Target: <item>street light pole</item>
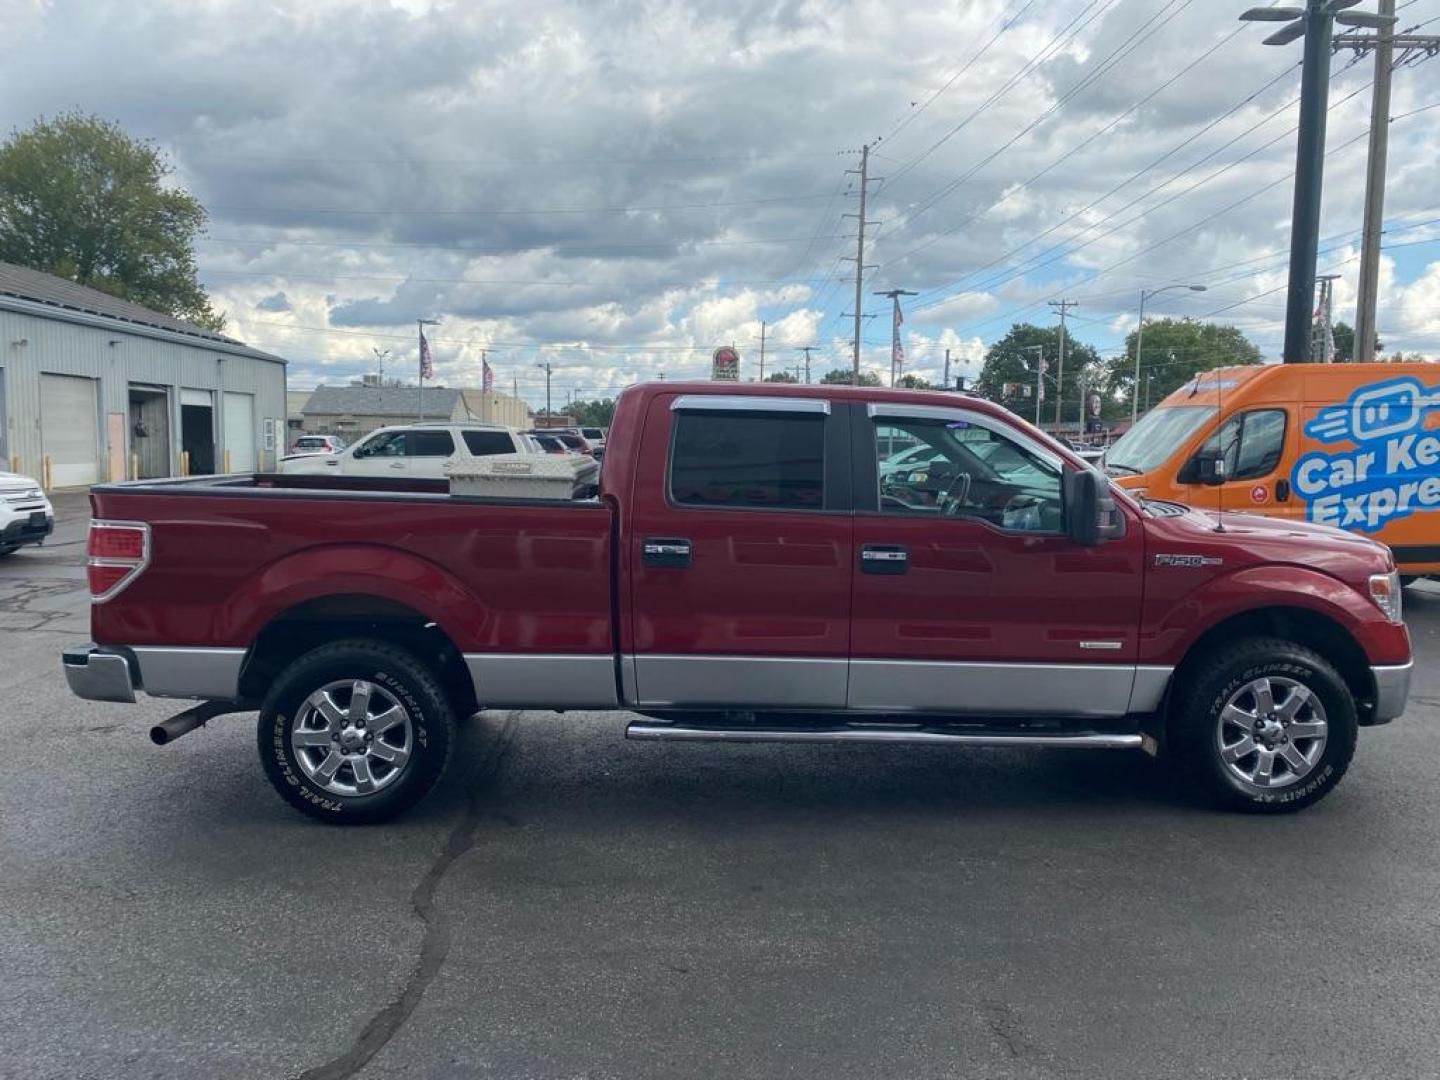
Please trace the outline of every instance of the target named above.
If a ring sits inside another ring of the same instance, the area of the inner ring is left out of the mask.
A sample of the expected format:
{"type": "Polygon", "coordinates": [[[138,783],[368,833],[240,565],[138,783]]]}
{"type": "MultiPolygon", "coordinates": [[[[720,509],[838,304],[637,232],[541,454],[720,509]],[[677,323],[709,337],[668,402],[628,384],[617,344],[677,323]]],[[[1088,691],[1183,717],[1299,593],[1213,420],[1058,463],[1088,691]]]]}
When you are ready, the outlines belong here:
{"type": "Polygon", "coordinates": [[[551,393],[551,379],[552,369],[551,364],[548,360],[542,364],[536,364],[537,368],[544,370],[546,377],[546,427],[552,426],[551,393]]]}
{"type": "MultiPolygon", "coordinates": [[[[1144,312],[1146,300],[1169,290],[1184,288],[1196,292],[1203,292],[1207,290],[1207,286],[1194,284],[1188,285],[1174,284],[1151,290],[1142,289],[1140,298],[1134,378],[1134,385],[1132,389],[1132,427],[1138,419],[1138,409],[1141,379],[1141,358],[1143,342],[1144,312]]],[[[1148,392],[1147,394],[1147,412],[1148,410],[1148,392]]]]}

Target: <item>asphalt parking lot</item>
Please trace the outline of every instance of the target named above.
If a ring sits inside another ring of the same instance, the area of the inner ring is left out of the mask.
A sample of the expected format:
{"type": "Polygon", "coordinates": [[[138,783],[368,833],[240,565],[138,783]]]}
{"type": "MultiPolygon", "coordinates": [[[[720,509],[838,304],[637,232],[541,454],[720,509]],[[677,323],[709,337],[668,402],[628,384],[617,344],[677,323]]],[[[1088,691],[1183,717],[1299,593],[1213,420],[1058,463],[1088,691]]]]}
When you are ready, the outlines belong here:
{"type": "Polygon", "coordinates": [[[338,831],[299,817],[269,790],[256,759],[252,717],[230,717],[160,750],[144,734],[175,705],[109,706],[72,699],[58,668],[61,647],[87,639],[82,497],[61,496],[55,541],[0,562],[0,1076],[28,1078],[674,1078],[678,1077],[975,1078],[1399,1078],[1440,1076],[1440,584],[1406,594],[1419,668],[1410,713],[1392,726],[1363,732],[1351,774],[1331,798],[1301,815],[1267,820],[1214,813],[1191,804],[1144,758],[1127,754],[625,743],[622,714],[487,713],[467,723],[444,786],[398,824],[338,831]]]}

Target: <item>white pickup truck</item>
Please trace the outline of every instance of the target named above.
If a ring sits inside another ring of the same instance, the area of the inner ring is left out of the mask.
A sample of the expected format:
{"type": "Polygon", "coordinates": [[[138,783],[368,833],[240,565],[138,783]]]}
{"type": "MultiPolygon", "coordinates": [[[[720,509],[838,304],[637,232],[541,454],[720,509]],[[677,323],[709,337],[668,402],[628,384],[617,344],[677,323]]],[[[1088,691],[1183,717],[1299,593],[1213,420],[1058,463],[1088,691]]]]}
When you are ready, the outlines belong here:
{"type": "Polygon", "coordinates": [[[509,427],[489,424],[434,422],[380,428],[338,453],[291,455],[280,460],[279,472],[287,474],[324,474],[348,476],[369,476],[445,478],[444,466],[463,451],[474,457],[500,454],[541,453],[540,449],[529,436],[509,427]]]}

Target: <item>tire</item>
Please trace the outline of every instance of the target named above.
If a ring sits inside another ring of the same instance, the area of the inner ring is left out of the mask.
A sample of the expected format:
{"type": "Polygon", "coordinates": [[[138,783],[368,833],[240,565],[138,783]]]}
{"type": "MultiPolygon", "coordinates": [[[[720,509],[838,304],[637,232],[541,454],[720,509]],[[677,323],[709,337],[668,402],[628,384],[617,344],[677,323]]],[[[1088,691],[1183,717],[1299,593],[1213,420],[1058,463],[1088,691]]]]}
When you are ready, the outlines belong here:
{"type": "Polygon", "coordinates": [[[264,700],[256,727],[260,759],[271,784],[290,805],[319,820],[340,824],[367,824],[387,821],[416,804],[440,779],[451,753],[455,723],[453,709],[434,673],[412,653],[384,642],[371,639],[349,639],[325,645],[301,656],[278,676],[264,700]]]}
{"type": "Polygon", "coordinates": [[[1225,647],[1206,657],[1182,684],[1171,719],[1171,734],[1180,765],[1211,801],[1222,808],[1261,813],[1294,812],[1317,802],[1337,785],[1347,769],[1355,749],[1358,730],[1354,697],[1336,669],[1315,651],[1289,641],[1253,637],[1225,647]],[[1256,692],[1261,682],[1269,688],[1270,709],[1256,692]],[[1267,782],[1263,763],[1268,753],[1271,767],[1267,782]],[[1291,737],[1291,732],[1303,729],[1306,735],[1291,737]]]}
{"type": "Polygon", "coordinates": [[[8,556],[19,550],[19,545],[11,546],[0,545],[0,558],[8,556]]]}

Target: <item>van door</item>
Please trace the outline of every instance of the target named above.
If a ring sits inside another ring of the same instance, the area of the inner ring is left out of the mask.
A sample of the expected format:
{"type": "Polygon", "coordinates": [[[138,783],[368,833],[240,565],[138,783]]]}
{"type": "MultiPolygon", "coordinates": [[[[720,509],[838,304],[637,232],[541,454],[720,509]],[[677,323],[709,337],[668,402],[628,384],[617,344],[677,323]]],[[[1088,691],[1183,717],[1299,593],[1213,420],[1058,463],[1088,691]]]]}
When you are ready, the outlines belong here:
{"type": "Polygon", "coordinates": [[[1286,450],[1296,438],[1290,409],[1280,405],[1267,405],[1235,413],[1227,417],[1178,472],[1175,482],[1190,487],[1185,502],[1200,509],[1217,509],[1258,513],[1276,516],[1303,516],[1303,509],[1291,489],[1288,465],[1294,456],[1286,450]],[[1223,450],[1226,469],[1224,483],[1207,487],[1199,484],[1198,455],[1223,450]]]}
{"type": "Polygon", "coordinates": [[[627,699],[652,708],[842,708],[846,697],[853,544],[849,498],[848,411],[819,398],[666,394],[652,399],[641,433],[630,518],[621,549],[630,590],[629,635],[622,643],[627,699]]]}
{"type": "Polygon", "coordinates": [[[1081,547],[1064,533],[1061,477],[1065,465],[1053,451],[994,418],[964,408],[872,404],[856,438],[855,488],[857,573],[853,577],[852,659],[847,705],[857,710],[1023,716],[1064,715],[1123,716],[1133,708],[1154,708],[1169,672],[1136,669],[1143,571],[1143,531],[1133,523],[1124,537],[1095,547],[1081,547]],[[889,446],[912,442],[932,448],[911,465],[881,469],[889,446]]]}

